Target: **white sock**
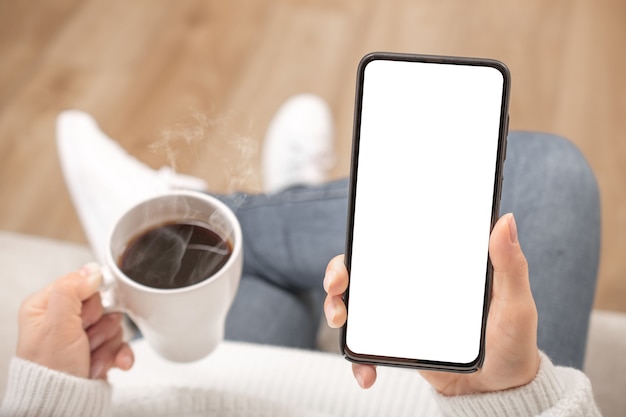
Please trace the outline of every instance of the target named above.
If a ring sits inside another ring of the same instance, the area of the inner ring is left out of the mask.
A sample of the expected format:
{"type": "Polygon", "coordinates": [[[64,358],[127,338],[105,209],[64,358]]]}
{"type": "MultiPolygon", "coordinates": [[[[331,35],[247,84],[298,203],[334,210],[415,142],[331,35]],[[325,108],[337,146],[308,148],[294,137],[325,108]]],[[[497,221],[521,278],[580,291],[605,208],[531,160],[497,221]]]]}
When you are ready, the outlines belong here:
{"type": "Polygon", "coordinates": [[[57,120],[57,144],[59,157],[65,180],[76,210],[87,238],[97,260],[103,264],[107,237],[114,222],[125,210],[142,200],[174,188],[206,190],[206,183],[198,178],[177,174],[168,166],[155,171],[132,157],[117,143],[102,132],[95,121],[89,114],[75,110],[61,112],[57,120]]]}
{"type": "Polygon", "coordinates": [[[303,184],[319,184],[326,180],[327,174],[334,165],[335,161],[333,146],[333,124],[331,111],[326,103],[320,98],[314,95],[304,94],[295,96],[286,101],[277,112],[270,124],[266,134],[263,152],[263,179],[265,191],[272,193],[283,190],[291,186],[303,184]]]}

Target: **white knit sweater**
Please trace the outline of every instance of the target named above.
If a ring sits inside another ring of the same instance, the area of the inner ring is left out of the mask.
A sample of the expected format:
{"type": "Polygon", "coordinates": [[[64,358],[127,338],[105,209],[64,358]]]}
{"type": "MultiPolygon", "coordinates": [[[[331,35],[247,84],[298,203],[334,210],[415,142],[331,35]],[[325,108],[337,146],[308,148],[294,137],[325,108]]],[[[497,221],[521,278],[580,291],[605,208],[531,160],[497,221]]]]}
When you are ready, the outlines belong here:
{"type": "Polygon", "coordinates": [[[543,354],[540,370],[535,380],[522,388],[490,394],[453,397],[444,397],[435,393],[416,371],[380,367],[376,384],[371,390],[361,390],[353,379],[349,364],[338,355],[274,347],[225,342],[209,357],[196,363],[180,365],[162,361],[141,341],[133,346],[137,360],[131,372],[111,371],[109,377],[110,383],[77,378],[16,358],[11,361],[7,391],[0,412],[0,417],[103,417],[107,416],[146,417],[184,416],[188,417],[291,416],[509,416],[599,416],[588,380],[583,373],[573,369],[556,367],[543,354]]]}

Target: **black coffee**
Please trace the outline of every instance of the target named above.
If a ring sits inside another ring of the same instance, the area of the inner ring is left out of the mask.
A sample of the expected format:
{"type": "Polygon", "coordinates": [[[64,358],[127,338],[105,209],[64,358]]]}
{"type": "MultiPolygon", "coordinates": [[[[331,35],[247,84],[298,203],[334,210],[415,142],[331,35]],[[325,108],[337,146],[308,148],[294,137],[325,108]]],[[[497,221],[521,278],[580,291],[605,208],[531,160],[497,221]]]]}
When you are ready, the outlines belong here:
{"type": "Polygon", "coordinates": [[[146,286],[163,289],[170,289],[190,286],[210,277],[226,263],[232,252],[231,244],[203,223],[167,223],[144,232],[132,240],[118,261],[118,265],[125,275],[137,282],[146,286]]]}

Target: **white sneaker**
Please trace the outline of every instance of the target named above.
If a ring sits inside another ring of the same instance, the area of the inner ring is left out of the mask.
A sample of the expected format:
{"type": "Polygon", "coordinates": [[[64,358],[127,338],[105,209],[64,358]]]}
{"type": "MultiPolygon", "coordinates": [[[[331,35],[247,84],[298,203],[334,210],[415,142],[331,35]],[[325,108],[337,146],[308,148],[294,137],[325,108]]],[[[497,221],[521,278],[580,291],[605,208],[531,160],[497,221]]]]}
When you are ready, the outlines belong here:
{"type": "Polygon", "coordinates": [[[128,208],[141,200],[175,188],[193,189],[203,191],[207,188],[206,182],[198,178],[177,174],[169,167],[153,170],[132,157],[117,143],[105,135],[99,128],[96,122],[89,114],[75,110],[61,112],[57,119],[57,144],[60,161],[65,180],[85,234],[97,260],[103,264],[107,235],[115,220],[128,208]]]}
{"type": "Polygon", "coordinates": [[[318,96],[307,94],[295,96],[286,101],[277,112],[270,124],[266,134],[262,158],[263,183],[266,192],[271,193],[278,192],[292,186],[303,184],[312,185],[321,183],[325,181],[328,173],[335,163],[333,144],[333,124],[331,111],[327,104],[318,96]]]}

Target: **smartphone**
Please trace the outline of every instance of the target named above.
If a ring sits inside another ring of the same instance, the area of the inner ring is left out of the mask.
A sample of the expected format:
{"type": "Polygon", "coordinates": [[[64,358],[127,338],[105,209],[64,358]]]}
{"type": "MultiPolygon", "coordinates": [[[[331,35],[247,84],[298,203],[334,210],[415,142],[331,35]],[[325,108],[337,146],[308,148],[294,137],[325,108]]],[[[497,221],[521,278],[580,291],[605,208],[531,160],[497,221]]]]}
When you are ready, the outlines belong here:
{"type": "Polygon", "coordinates": [[[489,235],[498,217],[508,124],[510,73],[504,64],[496,60],[387,53],[373,53],[364,57],[358,65],[345,262],[351,278],[344,299],[348,309],[347,321],[340,334],[343,355],[353,362],[459,372],[474,372],[481,366],[484,358],[485,330],[490,297],[492,270],[488,255],[489,235]]]}

